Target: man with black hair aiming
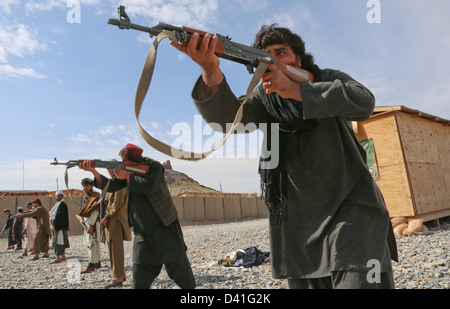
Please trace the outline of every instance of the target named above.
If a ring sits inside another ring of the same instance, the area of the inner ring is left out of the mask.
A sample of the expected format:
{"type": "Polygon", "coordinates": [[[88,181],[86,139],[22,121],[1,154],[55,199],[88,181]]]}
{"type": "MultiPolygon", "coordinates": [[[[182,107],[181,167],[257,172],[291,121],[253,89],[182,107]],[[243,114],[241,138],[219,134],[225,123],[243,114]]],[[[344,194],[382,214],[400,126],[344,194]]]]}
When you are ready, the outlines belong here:
{"type": "MultiPolygon", "coordinates": [[[[315,64],[312,55],[305,52],[305,43],[298,35],[285,28],[275,25],[263,26],[257,36],[252,46],[269,52],[277,62],[304,69],[314,74],[314,81],[293,82],[274,64],[270,64],[266,73],[262,76],[260,86],[255,88],[243,107],[242,124],[277,125],[279,129],[279,137],[271,136],[271,129],[265,133],[263,145],[272,145],[274,137],[278,139],[279,164],[269,165],[263,151],[260,161],[259,171],[263,193],[269,212],[272,272],[274,278],[288,279],[289,288],[394,288],[391,259],[397,259],[397,251],[388,213],[381,193],[371,176],[366,165],[365,154],[354,134],[351,122],[365,120],[372,114],[375,104],[375,98],[369,90],[347,74],[334,69],[321,69],[315,64]]],[[[199,112],[207,122],[220,124],[224,130],[234,120],[236,112],[244,101],[244,97],[235,97],[220,67],[220,60],[214,53],[218,38],[208,33],[201,39],[198,34],[193,34],[188,43],[184,45],[170,42],[179,50],[185,53],[201,67],[201,76],[196,83],[192,93],[193,99],[199,112]]]]}

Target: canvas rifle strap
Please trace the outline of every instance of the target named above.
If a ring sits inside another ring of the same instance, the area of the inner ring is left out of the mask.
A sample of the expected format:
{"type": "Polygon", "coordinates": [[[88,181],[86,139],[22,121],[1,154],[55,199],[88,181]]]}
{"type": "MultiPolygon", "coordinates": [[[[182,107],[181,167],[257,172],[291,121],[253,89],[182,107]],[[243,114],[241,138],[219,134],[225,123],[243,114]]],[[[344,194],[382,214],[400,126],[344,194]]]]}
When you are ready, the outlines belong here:
{"type": "Polygon", "coordinates": [[[203,159],[222,146],[241,121],[243,113],[243,107],[250,96],[253,90],[258,84],[262,76],[267,70],[269,63],[269,59],[262,59],[253,76],[248,87],[245,100],[240,106],[237,112],[232,126],[220,142],[217,143],[214,148],[206,152],[200,154],[181,150],[170,146],[158,140],[145,131],[139,121],[139,116],[144,99],[148,91],[152,78],[156,60],[158,46],[161,40],[168,38],[172,41],[176,42],[175,34],[171,31],[162,31],[155,39],[150,49],[143,68],[138,86],[135,99],[135,113],[138,129],[141,135],[148,144],[157,150],[169,156],[179,159],[191,161],[195,161],[203,159]]]}
{"type": "Polygon", "coordinates": [[[81,205],[74,200],[70,192],[70,190],[68,186],[69,179],[68,176],[68,169],[69,169],[76,166],[77,165],[69,165],[71,164],[67,165],[65,171],[64,175],[64,179],[67,191],[70,198],[76,205],[81,206],[83,205],[81,205]]]}

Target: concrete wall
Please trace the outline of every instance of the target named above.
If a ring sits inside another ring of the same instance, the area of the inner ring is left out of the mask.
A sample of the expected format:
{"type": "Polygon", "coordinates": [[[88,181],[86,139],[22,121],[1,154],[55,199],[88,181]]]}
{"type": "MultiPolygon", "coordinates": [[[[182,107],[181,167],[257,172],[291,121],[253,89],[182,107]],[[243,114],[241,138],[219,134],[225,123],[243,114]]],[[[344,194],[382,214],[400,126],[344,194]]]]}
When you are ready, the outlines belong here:
{"type": "Polygon", "coordinates": [[[268,218],[268,212],[263,200],[258,197],[181,197],[173,197],[173,199],[177,209],[180,222],[185,223],[219,222],[228,221],[237,221],[247,219],[268,218]]]}
{"type": "MultiPolygon", "coordinates": [[[[247,219],[268,218],[268,212],[263,199],[255,197],[173,197],[174,202],[178,212],[178,216],[181,224],[198,223],[208,223],[238,221],[247,219]]],[[[66,196],[64,200],[68,206],[69,210],[69,235],[82,235],[83,229],[76,216],[81,210],[82,197],[72,197],[66,196]]],[[[35,197],[0,197],[0,208],[2,212],[6,208],[10,209],[14,215],[17,211],[17,207],[21,206],[26,210],[25,205],[33,200],[35,197]]],[[[56,202],[55,197],[40,196],[39,198],[46,209],[50,210],[56,202]]],[[[6,221],[5,215],[2,223],[0,219],[0,224],[2,228],[6,221]]]]}

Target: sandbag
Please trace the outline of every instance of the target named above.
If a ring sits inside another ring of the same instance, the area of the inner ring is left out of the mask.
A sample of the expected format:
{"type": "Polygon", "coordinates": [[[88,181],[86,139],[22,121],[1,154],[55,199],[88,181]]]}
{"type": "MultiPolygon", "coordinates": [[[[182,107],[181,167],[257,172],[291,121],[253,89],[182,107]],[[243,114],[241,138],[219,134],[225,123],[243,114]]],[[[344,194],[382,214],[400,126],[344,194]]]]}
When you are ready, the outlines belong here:
{"type": "Polygon", "coordinates": [[[403,223],[397,226],[393,229],[394,233],[395,236],[402,237],[404,236],[403,232],[408,226],[408,224],[407,223],[403,223]]]}
{"type": "Polygon", "coordinates": [[[427,227],[425,226],[427,225],[423,225],[422,228],[423,229],[419,232],[415,232],[415,235],[425,235],[429,233],[429,231],[427,227]]]}
{"type": "Polygon", "coordinates": [[[408,220],[408,226],[403,232],[404,235],[409,236],[415,235],[416,232],[420,232],[422,231],[423,223],[423,219],[410,219],[412,220],[408,220]]]}
{"type": "Polygon", "coordinates": [[[394,228],[401,224],[406,223],[407,223],[407,219],[403,217],[395,217],[391,219],[392,227],[394,228]]]}

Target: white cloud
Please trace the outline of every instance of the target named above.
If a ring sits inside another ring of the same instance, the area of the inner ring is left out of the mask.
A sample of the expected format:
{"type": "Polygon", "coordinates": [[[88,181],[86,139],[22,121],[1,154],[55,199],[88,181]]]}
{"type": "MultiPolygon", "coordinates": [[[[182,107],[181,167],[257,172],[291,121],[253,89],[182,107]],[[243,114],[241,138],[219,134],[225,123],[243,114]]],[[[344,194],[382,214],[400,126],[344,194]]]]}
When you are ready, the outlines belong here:
{"type": "Polygon", "coordinates": [[[11,8],[12,6],[16,7],[19,6],[20,2],[20,0],[2,0],[0,3],[0,15],[3,13],[7,15],[10,15],[11,13],[11,8]]]}
{"type": "Polygon", "coordinates": [[[106,125],[108,126],[104,126],[100,128],[98,133],[101,135],[110,135],[115,133],[116,131],[114,126],[112,125],[106,125]]]}
{"type": "Polygon", "coordinates": [[[313,18],[313,14],[311,9],[306,6],[301,4],[297,4],[296,6],[291,7],[287,10],[283,7],[273,13],[271,17],[263,20],[260,24],[268,24],[277,23],[281,27],[285,27],[295,32],[301,32],[307,30],[313,29],[316,25],[315,19],[313,18]]]}
{"type": "Polygon", "coordinates": [[[153,43],[153,41],[147,33],[138,33],[137,35],[137,39],[139,42],[144,44],[147,45],[151,43],[153,43]]]}
{"type": "Polygon", "coordinates": [[[16,23],[12,24],[4,24],[0,29],[0,63],[4,63],[0,67],[0,79],[15,78],[21,78],[25,77],[42,79],[48,77],[43,74],[37,73],[33,68],[27,67],[22,67],[14,66],[9,63],[9,59],[17,57],[19,58],[23,58],[34,55],[37,52],[44,52],[48,50],[47,45],[38,40],[39,35],[37,31],[33,29],[29,26],[21,23],[16,23]]]}
{"type": "Polygon", "coordinates": [[[144,143],[135,126],[124,124],[114,125],[108,124],[110,125],[105,125],[79,133],[66,139],[70,142],[70,146],[67,149],[69,153],[77,153],[84,157],[94,158],[107,160],[116,157],[120,149],[129,143],[133,143],[137,145],[144,143]]]}
{"type": "Polygon", "coordinates": [[[21,78],[25,77],[42,79],[47,77],[46,75],[35,72],[32,68],[19,68],[11,66],[11,65],[6,64],[4,65],[0,65],[0,79],[17,78],[21,78]]]}
{"type": "Polygon", "coordinates": [[[138,0],[124,0],[119,3],[125,6],[127,14],[131,17],[141,16],[147,18],[152,18],[154,22],[161,21],[161,22],[192,27],[199,27],[202,29],[207,28],[207,25],[214,24],[216,23],[218,4],[218,0],[173,0],[169,1],[153,0],[148,1],[138,0]]]}
{"type": "Polygon", "coordinates": [[[78,134],[74,137],[71,137],[68,139],[76,143],[92,143],[92,139],[87,135],[83,134],[78,134]]]}
{"type": "Polygon", "coordinates": [[[159,123],[155,121],[152,121],[151,123],[151,127],[154,129],[159,129],[160,127],[159,123]]]}
{"type": "Polygon", "coordinates": [[[29,1],[25,3],[25,8],[27,13],[33,13],[53,10],[55,8],[62,8],[66,7],[67,1],[63,0],[47,0],[43,1],[29,1]]]}
{"type": "Polygon", "coordinates": [[[14,23],[16,24],[8,25],[9,24],[3,25],[0,29],[0,62],[6,63],[9,56],[23,57],[31,55],[39,51],[45,51],[48,49],[46,43],[41,43],[38,39],[39,35],[37,31],[30,28],[28,25],[14,23]]]}

